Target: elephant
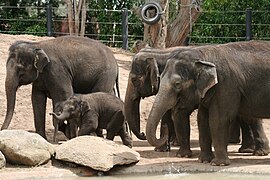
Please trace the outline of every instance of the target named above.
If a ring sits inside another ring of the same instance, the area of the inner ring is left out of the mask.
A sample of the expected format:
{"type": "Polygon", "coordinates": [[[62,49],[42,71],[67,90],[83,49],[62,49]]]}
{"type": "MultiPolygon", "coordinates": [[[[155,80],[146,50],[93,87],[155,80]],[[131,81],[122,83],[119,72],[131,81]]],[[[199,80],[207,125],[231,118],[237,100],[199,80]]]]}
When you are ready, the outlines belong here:
{"type": "MultiPolygon", "coordinates": [[[[51,113],[56,119],[63,122],[63,121],[67,120],[67,122],[73,125],[70,131],[70,135],[65,134],[68,137],[73,138],[77,136],[77,126],[78,128],[78,136],[87,135],[95,135],[102,136],[99,130],[106,129],[107,133],[106,138],[110,140],[114,139],[115,135],[120,135],[122,140],[123,144],[131,148],[132,146],[132,140],[126,128],[124,112],[124,102],[119,98],[114,95],[108,93],[100,92],[94,92],[96,93],[84,94],[77,94],[70,97],[65,101],[59,104],[61,106],[57,108],[62,110],[59,112],[55,112],[51,113]]],[[[56,133],[58,130],[58,126],[55,129],[56,133]]],[[[68,132],[67,130],[63,132],[68,132]]]]}
{"type": "MultiPolygon", "coordinates": [[[[184,51],[192,47],[182,47],[176,47],[164,49],[157,49],[148,47],[140,50],[139,53],[135,54],[132,61],[131,68],[129,75],[127,88],[125,96],[125,115],[131,130],[136,136],[137,138],[142,140],[146,140],[145,134],[142,132],[140,132],[140,111],[139,107],[141,99],[147,97],[157,94],[159,83],[159,77],[165,66],[167,60],[173,52],[184,51]]],[[[162,117],[162,124],[168,124],[170,127],[169,138],[167,138],[172,140],[175,135],[173,123],[171,119],[171,112],[169,111],[162,117]]],[[[181,143],[180,148],[183,149],[183,156],[190,156],[191,152],[189,142],[190,141],[181,143]]],[[[154,148],[157,151],[170,151],[170,143],[166,142],[162,146],[154,148]]],[[[189,123],[185,123],[188,127],[184,127],[185,130],[189,128],[189,123]]],[[[190,137],[187,131],[187,134],[181,135],[182,136],[190,137]]],[[[186,119],[189,121],[189,115],[186,119]]]]}
{"type": "MultiPolygon", "coordinates": [[[[157,49],[148,47],[143,49],[133,57],[131,68],[128,80],[128,84],[126,93],[125,98],[125,110],[128,123],[130,128],[135,135],[140,139],[144,140],[146,139],[144,133],[140,133],[140,115],[139,106],[141,98],[149,97],[156,94],[158,89],[159,79],[155,80],[163,71],[165,67],[167,61],[169,57],[173,54],[177,52],[182,52],[188,50],[193,47],[176,47],[164,49],[157,49]],[[153,92],[152,88],[155,88],[153,92]]],[[[177,123],[177,127],[176,127],[178,135],[177,135],[180,142],[180,147],[177,156],[186,157],[192,157],[192,152],[190,149],[190,115],[198,106],[198,102],[191,102],[189,107],[181,108],[177,110],[178,114],[177,123]]],[[[243,136],[242,134],[243,139],[242,146],[240,152],[249,152],[253,150],[254,142],[249,140],[252,135],[248,129],[249,128],[247,125],[243,125],[245,129],[243,136]]],[[[162,127],[167,123],[169,127],[169,134],[168,141],[172,140],[174,136],[176,136],[173,123],[171,117],[171,111],[169,110],[162,118],[162,127]]],[[[166,142],[166,143],[155,148],[155,151],[170,151],[170,142],[166,142]]],[[[161,129],[161,133],[163,132],[161,129]]]]}
{"type": "Polygon", "coordinates": [[[149,115],[146,127],[146,136],[149,143],[154,146],[158,146],[166,142],[166,135],[157,139],[155,134],[159,120],[168,109],[172,108],[173,120],[178,111],[175,110],[178,108],[185,108],[192,101],[197,101],[198,107],[198,112],[197,117],[199,132],[199,142],[201,151],[199,158],[199,162],[210,162],[211,165],[229,165],[230,163],[227,152],[227,148],[229,136],[229,126],[232,121],[239,118],[255,122],[253,134],[256,148],[254,154],[257,155],[267,155],[269,152],[269,143],[264,133],[261,121],[262,118],[269,118],[270,116],[267,110],[270,100],[269,92],[270,72],[270,42],[264,41],[251,41],[247,42],[237,42],[218,45],[210,45],[197,47],[180,53],[176,53],[168,60],[161,77],[159,89],[149,115]],[[215,151],[216,152],[212,153],[212,143],[215,151]]]}
{"type": "Polygon", "coordinates": [[[113,93],[115,84],[118,79],[118,65],[111,50],[103,44],[97,41],[86,37],[70,36],[63,36],[52,39],[36,42],[17,41],[9,47],[9,54],[6,65],[6,77],[5,84],[7,103],[7,110],[4,122],[0,130],[7,129],[11,121],[15,107],[16,91],[20,86],[32,83],[32,96],[31,96],[34,115],[34,121],[36,132],[45,138],[45,116],[46,102],[47,98],[52,99],[54,109],[56,103],[63,101],[75,93],[105,92],[113,93]]]}

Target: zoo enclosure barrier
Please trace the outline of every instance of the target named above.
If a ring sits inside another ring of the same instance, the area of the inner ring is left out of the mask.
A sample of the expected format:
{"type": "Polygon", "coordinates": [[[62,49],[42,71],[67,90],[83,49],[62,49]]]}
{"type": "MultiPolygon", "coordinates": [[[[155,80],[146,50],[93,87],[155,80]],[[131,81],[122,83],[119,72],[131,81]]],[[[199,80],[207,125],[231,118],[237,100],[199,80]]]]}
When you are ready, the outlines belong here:
{"type": "MultiPolygon", "coordinates": [[[[191,44],[203,44],[222,43],[234,41],[257,39],[270,40],[270,33],[261,33],[265,28],[269,29],[270,23],[270,18],[263,23],[254,21],[252,17],[253,14],[264,16],[265,13],[269,14],[269,11],[256,11],[249,8],[243,11],[204,11],[197,21],[193,26],[191,34],[189,36],[191,44]],[[216,19],[215,22],[207,17],[222,13],[225,16],[230,16],[238,18],[237,22],[241,21],[241,23],[227,22],[222,19],[216,19]],[[237,33],[230,34],[231,29],[236,29],[237,33]]],[[[143,22],[130,10],[126,9],[118,10],[96,9],[87,9],[88,14],[87,16],[85,36],[102,41],[109,46],[116,47],[122,47],[123,49],[127,49],[132,46],[135,41],[143,39],[143,22]],[[104,19],[101,21],[96,19],[94,14],[100,14],[104,14],[104,19]]],[[[0,13],[0,21],[1,25],[0,29],[0,33],[19,34],[30,34],[44,36],[59,36],[68,34],[67,12],[66,11],[67,8],[59,9],[49,5],[45,7],[22,7],[0,6],[0,12],[9,9],[27,9],[28,15],[27,17],[15,17],[11,18],[7,16],[5,17],[4,13],[0,13]],[[42,16],[35,16],[36,12],[41,12],[42,16]]]]}

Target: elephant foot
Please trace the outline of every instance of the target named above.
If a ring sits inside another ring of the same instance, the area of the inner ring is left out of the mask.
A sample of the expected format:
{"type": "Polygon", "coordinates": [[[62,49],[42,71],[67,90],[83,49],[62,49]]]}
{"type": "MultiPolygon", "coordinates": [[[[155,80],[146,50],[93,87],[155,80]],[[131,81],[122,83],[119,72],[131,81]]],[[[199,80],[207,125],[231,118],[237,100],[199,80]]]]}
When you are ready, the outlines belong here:
{"type": "Polygon", "coordinates": [[[255,149],[255,146],[254,145],[248,146],[246,146],[242,145],[238,150],[239,153],[253,153],[255,149]]]}
{"type": "Polygon", "coordinates": [[[154,151],[155,150],[157,152],[166,152],[170,151],[170,145],[169,144],[165,144],[159,147],[155,147],[154,151]]]}
{"type": "Polygon", "coordinates": [[[205,153],[207,152],[201,152],[198,158],[199,160],[199,162],[204,163],[210,163],[211,161],[214,157],[214,156],[213,152],[205,153]]]}
{"type": "Polygon", "coordinates": [[[192,157],[192,151],[188,148],[180,148],[177,153],[176,156],[179,157],[183,157],[188,158],[192,157]]]}
{"type": "Polygon", "coordinates": [[[171,142],[171,145],[176,146],[180,146],[180,144],[176,138],[173,138],[175,139],[171,140],[170,144],[171,142]]]}
{"type": "Polygon", "coordinates": [[[210,165],[215,166],[225,166],[230,165],[230,161],[228,157],[224,157],[226,158],[214,158],[210,163],[210,165]]]}
{"type": "Polygon", "coordinates": [[[259,148],[261,149],[254,150],[253,155],[258,156],[265,156],[269,154],[269,148],[259,148]]]}

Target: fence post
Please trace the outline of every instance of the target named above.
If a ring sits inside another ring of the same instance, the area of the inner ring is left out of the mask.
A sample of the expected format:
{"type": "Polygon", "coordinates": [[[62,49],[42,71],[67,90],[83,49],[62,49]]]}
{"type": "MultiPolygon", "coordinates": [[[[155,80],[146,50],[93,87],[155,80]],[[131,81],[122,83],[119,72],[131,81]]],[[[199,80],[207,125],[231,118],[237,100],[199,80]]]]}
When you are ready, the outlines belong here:
{"type": "Polygon", "coordinates": [[[122,24],[121,22],[122,26],[122,40],[123,42],[122,47],[123,49],[128,50],[128,12],[127,8],[123,8],[122,11],[122,24]]]}
{"type": "Polygon", "coordinates": [[[251,8],[247,8],[246,11],[246,40],[251,40],[252,38],[252,13],[251,8]]]}
{"type": "Polygon", "coordinates": [[[46,15],[47,29],[47,34],[48,36],[52,36],[53,32],[52,34],[52,7],[49,3],[46,7],[46,15]]]}

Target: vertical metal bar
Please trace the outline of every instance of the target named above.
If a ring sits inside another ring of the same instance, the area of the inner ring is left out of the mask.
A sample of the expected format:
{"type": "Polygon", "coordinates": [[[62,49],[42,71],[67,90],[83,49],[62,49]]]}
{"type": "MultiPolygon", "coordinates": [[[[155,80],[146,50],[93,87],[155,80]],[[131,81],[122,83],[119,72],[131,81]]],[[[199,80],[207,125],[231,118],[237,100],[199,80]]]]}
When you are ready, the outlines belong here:
{"type": "Polygon", "coordinates": [[[246,40],[252,40],[252,12],[251,8],[247,8],[246,11],[246,40]]]}
{"type": "Polygon", "coordinates": [[[126,50],[128,50],[128,12],[127,8],[123,8],[122,11],[122,42],[123,40],[122,48],[126,50]]]}
{"type": "Polygon", "coordinates": [[[50,4],[46,6],[46,14],[47,28],[47,34],[48,36],[52,36],[53,35],[52,28],[52,7],[50,4]]]}

